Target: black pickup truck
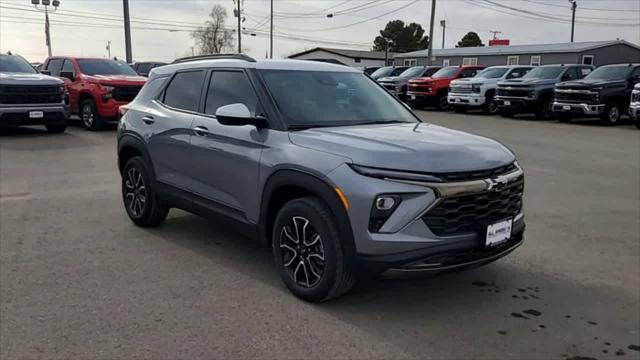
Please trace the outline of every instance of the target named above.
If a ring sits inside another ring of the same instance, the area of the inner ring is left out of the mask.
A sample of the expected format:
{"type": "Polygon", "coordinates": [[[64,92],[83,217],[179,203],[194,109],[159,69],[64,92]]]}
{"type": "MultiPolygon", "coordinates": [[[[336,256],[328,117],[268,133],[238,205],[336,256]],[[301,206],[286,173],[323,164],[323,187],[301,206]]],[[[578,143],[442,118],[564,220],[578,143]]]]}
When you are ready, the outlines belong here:
{"type": "Polygon", "coordinates": [[[603,123],[613,126],[619,122],[621,115],[625,114],[629,106],[631,94],[635,83],[640,82],[640,64],[617,64],[603,66],[598,68],[581,80],[562,82],[555,85],[553,111],[561,121],[569,121],[575,117],[600,117],[603,123]]]}

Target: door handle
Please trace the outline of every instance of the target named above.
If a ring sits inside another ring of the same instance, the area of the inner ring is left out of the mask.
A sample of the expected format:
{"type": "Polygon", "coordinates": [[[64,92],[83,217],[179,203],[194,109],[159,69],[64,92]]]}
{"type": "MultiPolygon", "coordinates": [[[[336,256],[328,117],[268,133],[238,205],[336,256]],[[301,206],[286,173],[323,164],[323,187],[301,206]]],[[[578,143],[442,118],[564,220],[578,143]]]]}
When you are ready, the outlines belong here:
{"type": "Polygon", "coordinates": [[[155,121],[153,117],[151,116],[144,116],[142,119],[144,123],[148,124],[149,125],[154,123],[155,121]]]}
{"type": "Polygon", "coordinates": [[[197,126],[193,128],[194,132],[198,135],[203,136],[205,136],[210,133],[209,132],[208,128],[207,128],[203,126],[197,126]]]}

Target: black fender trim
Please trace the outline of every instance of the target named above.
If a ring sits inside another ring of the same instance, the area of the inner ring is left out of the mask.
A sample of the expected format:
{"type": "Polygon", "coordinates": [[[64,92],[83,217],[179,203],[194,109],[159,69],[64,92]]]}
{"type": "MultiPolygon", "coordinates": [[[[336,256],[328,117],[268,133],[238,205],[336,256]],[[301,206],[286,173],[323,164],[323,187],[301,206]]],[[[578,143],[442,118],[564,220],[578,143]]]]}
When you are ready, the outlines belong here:
{"type": "Polygon", "coordinates": [[[335,192],[334,187],[327,181],[313,174],[299,170],[290,169],[278,170],[267,179],[262,196],[260,216],[260,239],[266,245],[270,244],[269,239],[271,235],[268,230],[270,228],[268,212],[273,195],[277,189],[286,186],[295,186],[307,190],[322,199],[332,212],[336,221],[344,249],[345,257],[345,261],[351,261],[350,257],[355,255],[355,243],[353,237],[353,233],[347,211],[335,192]]]}
{"type": "Polygon", "coordinates": [[[121,174],[124,164],[120,161],[121,154],[123,149],[127,147],[133,148],[139,152],[143,157],[150,169],[154,180],[154,182],[156,178],[155,169],[153,165],[153,162],[144,141],[136,134],[130,132],[126,132],[122,134],[118,141],[118,158],[117,162],[118,168],[121,174]]]}

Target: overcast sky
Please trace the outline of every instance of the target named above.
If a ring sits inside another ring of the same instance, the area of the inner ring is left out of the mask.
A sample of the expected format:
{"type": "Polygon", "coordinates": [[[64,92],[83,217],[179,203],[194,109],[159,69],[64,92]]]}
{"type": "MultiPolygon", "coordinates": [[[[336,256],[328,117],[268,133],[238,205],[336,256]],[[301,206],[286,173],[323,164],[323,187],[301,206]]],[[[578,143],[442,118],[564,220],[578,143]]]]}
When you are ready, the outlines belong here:
{"type": "MultiPolygon", "coordinates": [[[[319,46],[359,49],[370,48],[375,37],[388,21],[397,19],[419,23],[428,31],[431,0],[274,0],[275,20],[274,57],[284,57],[292,53],[319,46]],[[325,13],[334,12],[333,18],[326,18],[325,13]]],[[[570,41],[570,24],[563,21],[572,18],[568,0],[437,0],[434,48],[441,47],[442,31],[440,20],[447,20],[446,47],[452,47],[467,31],[476,31],[485,43],[491,38],[490,30],[500,30],[502,38],[510,39],[512,44],[553,43],[570,41]],[[536,19],[531,13],[544,15],[548,20],[536,19]]],[[[177,57],[191,54],[193,43],[188,31],[205,21],[213,4],[220,4],[228,8],[228,27],[236,27],[233,0],[129,0],[132,25],[133,57],[137,61],[147,60],[170,61],[177,57]]],[[[58,11],[50,15],[53,55],[64,55],[106,57],[106,43],[111,40],[111,55],[125,58],[124,33],[122,26],[122,0],[62,0],[58,11]]],[[[611,40],[618,38],[640,44],[640,0],[577,0],[578,5],[575,41],[611,40]],[[618,27],[622,24],[635,24],[635,26],[618,27]]],[[[44,14],[35,11],[30,0],[0,0],[0,51],[19,53],[31,61],[43,61],[47,54],[44,35],[44,14]]],[[[246,52],[255,57],[264,58],[269,46],[269,0],[245,0],[243,5],[245,20],[243,27],[257,36],[243,35],[242,40],[246,52]]]]}

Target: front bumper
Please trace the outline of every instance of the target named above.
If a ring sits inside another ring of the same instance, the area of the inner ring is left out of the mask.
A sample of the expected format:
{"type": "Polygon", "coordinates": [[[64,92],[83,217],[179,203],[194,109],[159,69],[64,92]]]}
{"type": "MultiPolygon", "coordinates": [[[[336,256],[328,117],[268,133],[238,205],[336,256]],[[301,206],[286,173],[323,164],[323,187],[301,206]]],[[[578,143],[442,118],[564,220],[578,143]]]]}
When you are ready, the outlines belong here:
{"type": "Polygon", "coordinates": [[[576,103],[554,102],[552,108],[554,113],[563,114],[574,114],[592,116],[597,116],[603,113],[606,104],[596,104],[576,103]]]}
{"type": "Polygon", "coordinates": [[[102,117],[107,119],[104,120],[112,120],[116,121],[118,117],[119,112],[119,108],[124,105],[126,105],[130,102],[124,101],[118,101],[111,98],[105,101],[101,99],[96,102],[96,107],[98,114],[102,117]]]}
{"type": "MultiPolygon", "coordinates": [[[[494,246],[485,246],[487,225],[483,223],[474,224],[473,230],[447,235],[437,236],[427,225],[424,219],[427,213],[443,201],[457,196],[478,194],[490,190],[490,184],[484,180],[478,180],[454,183],[441,183],[437,184],[374,178],[358,174],[345,164],[328,174],[329,180],[341,189],[349,201],[350,207],[348,212],[359,262],[365,265],[385,269],[413,269],[417,268],[441,271],[452,266],[463,267],[494,258],[497,254],[495,250],[506,255],[505,246],[511,248],[522,241],[525,226],[524,215],[521,211],[512,218],[511,236],[505,241],[494,246]],[[376,197],[382,194],[395,194],[400,196],[402,201],[378,232],[371,232],[368,228],[372,206],[376,197]]],[[[516,172],[500,176],[510,183],[522,178],[522,171],[519,167],[516,172]]],[[[491,223],[498,222],[491,219],[491,223]]]]}
{"type": "Polygon", "coordinates": [[[448,93],[448,102],[451,106],[458,107],[480,107],[484,105],[486,100],[485,96],[476,93],[474,94],[470,94],[448,93]]]}
{"type": "Polygon", "coordinates": [[[518,113],[533,112],[537,111],[538,104],[537,99],[533,98],[507,97],[496,96],[494,101],[499,111],[514,113],[518,113]]]}
{"type": "Polygon", "coordinates": [[[9,127],[37,125],[44,125],[65,124],[69,116],[69,109],[67,105],[63,104],[43,104],[39,105],[22,105],[0,106],[0,126],[9,127]],[[42,116],[33,117],[34,115],[41,112],[42,116]]]}
{"type": "Polygon", "coordinates": [[[629,113],[631,117],[634,121],[640,121],[640,102],[635,102],[630,104],[629,113]]]}

